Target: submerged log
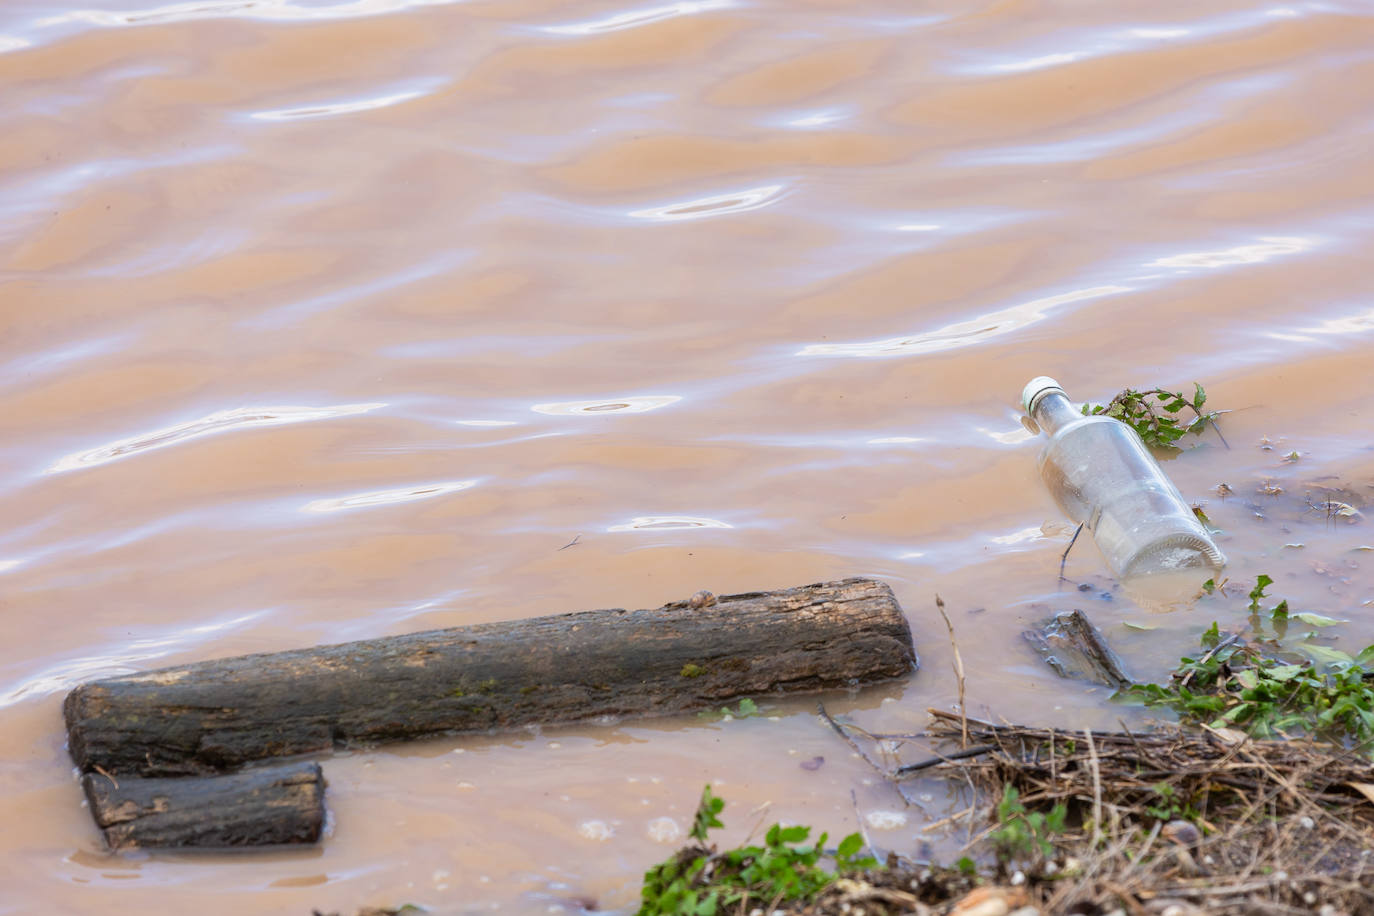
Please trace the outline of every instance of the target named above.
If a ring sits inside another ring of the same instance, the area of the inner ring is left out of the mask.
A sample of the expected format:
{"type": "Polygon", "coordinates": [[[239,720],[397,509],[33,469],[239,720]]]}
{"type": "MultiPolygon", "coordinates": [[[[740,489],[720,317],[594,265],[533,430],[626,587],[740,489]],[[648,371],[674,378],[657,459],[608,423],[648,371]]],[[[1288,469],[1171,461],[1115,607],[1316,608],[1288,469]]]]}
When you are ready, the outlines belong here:
{"type": "Polygon", "coordinates": [[[82,780],[91,811],[109,846],[116,851],[143,848],[217,848],[316,843],[324,822],[324,782],[318,762],[299,761],[249,769],[230,775],[172,778],[116,778],[99,772],[87,773],[82,780]]]}
{"type": "Polygon", "coordinates": [[[1126,672],[1120,657],[1112,650],[1099,630],[1080,609],[1059,614],[1041,624],[1041,630],[1025,630],[1022,635],[1051,668],[1062,677],[1087,680],[1118,689],[1131,685],[1134,681],[1126,672]]]}
{"type": "Polygon", "coordinates": [[[198,775],[222,772],[257,759],[325,751],[337,746],[400,740],[448,732],[483,732],[599,718],[678,713],[742,697],[853,686],[906,677],[916,664],[910,628],[888,585],[873,580],[851,579],[776,591],[715,597],[705,593],[652,610],[601,610],[455,628],[300,650],[222,659],[82,684],[67,696],[64,707],[71,755],[83,773],[99,769],[116,777],[198,775]]]}

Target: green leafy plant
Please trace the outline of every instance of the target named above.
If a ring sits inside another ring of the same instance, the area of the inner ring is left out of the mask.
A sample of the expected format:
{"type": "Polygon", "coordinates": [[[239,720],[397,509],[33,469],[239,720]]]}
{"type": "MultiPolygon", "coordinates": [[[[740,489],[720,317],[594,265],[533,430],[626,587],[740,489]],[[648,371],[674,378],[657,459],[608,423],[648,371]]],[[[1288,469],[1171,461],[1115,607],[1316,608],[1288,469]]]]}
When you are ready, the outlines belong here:
{"type": "Polygon", "coordinates": [[[645,872],[639,916],[711,916],[748,910],[751,903],[771,906],[785,902],[809,902],[840,874],[877,867],[875,858],[862,854],[863,841],[857,832],[844,838],[832,856],[839,874],[820,867],[827,835],[823,833],[814,844],[807,843],[811,827],[773,825],[766,834],[762,845],[748,845],[718,853],[704,845],[711,829],[723,826],[718,816],[724,808],[724,801],[713,794],[709,785],[704,788],[689,835],[699,844],[690,846],[645,872]]]}
{"type": "Polygon", "coordinates": [[[1005,784],[1002,798],[996,809],[998,825],[988,836],[1000,862],[1005,863],[1015,860],[1049,859],[1054,853],[1054,837],[1064,832],[1068,808],[1063,804],[1057,804],[1047,813],[1029,811],[1020,800],[1018,791],[1012,784],[1005,784]]]}
{"type": "Polygon", "coordinates": [[[1181,798],[1173,785],[1161,782],[1151,787],[1151,791],[1157,799],[1155,803],[1146,805],[1145,812],[1160,821],[1170,821],[1178,819],[1195,820],[1199,814],[1186,799],[1181,798]]]}
{"type": "Polygon", "coordinates": [[[736,719],[755,717],[761,714],[755,701],[747,697],[740,699],[735,709],[728,706],[722,707],[718,710],[705,710],[697,714],[699,718],[711,719],[728,717],[736,719]]]}
{"type": "Polygon", "coordinates": [[[1162,450],[1178,450],[1177,441],[1189,434],[1201,434],[1210,423],[1215,428],[1219,412],[1203,410],[1207,397],[1202,385],[1195,382],[1191,399],[1182,393],[1159,388],[1140,390],[1128,388],[1119,393],[1106,405],[1085,403],[1082,408],[1084,415],[1106,415],[1124,422],[1138,433],[1147,446],[1162,450]],[[1182,413],[1191,410],[1192,420],[1182,413]]]}
{"type": "Polygon", "coordinates": [[[703,844],[707,841],[709,830],[713,828],[723,827],[723,823],[719,820],[718,816],[724,809],[724,800],[714,796],[708,783],[703,789],[702,795],[695,813],[693,825],[689,833],[690,837],[703,844]]]}
{"type": "Polygon", "coordinates": [[[1238,632],[1224,637],[1216,621],[1201,636],[1202,645],[1208,650],[1197,658],[1183,657],[1166,684],[1135,684],[1119,692],[1118,697],[1172,709],[1186,720],[1206,723],[1215,728],[1234,726],[1258,738],[1277,738],[1299,733],[1321,740],[1374,746],[1374,645],[1355,655],[1309,641],[1317,635],[1315,630],[1305,633],[1302,643],[1284,643],[1290,621],[1297,620],[1316,628],[1339,625],[1340,620],[1309,612],[1292,613],[1286,600],[1265,608],[1266,589],[1274,583],[1271,577],[1261,574],[1247,596],[1251,640],[1242,639],[1238,632]],[[1265,632],[1266,619],[1273,633],[1265,632]]]}

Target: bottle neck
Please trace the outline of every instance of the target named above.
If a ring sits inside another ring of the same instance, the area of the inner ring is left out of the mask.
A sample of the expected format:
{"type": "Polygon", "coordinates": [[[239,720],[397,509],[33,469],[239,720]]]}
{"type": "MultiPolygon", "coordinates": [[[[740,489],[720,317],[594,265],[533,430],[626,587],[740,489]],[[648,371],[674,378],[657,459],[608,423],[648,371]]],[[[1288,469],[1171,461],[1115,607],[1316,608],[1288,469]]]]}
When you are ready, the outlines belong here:
{"type": "Polygon", "coordinates": [[[1052,392],[1041,397],[1036,404],[1034,411],[1033,418],[1042,431],[1052,436],[1060,429],[1076,420],[1082,419],[1082,414],[1069,400],[1064,393],[1052,392]]]}

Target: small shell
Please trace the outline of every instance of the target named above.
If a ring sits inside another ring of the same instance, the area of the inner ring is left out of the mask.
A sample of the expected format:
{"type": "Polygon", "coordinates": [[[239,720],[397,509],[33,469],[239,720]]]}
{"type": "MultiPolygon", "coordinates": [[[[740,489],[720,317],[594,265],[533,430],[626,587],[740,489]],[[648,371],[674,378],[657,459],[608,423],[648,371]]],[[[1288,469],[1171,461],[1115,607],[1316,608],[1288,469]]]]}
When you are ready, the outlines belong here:
{"type": "Polygon", "coordinates": [[[711,592],[707,590],[700,590],[693,594],[688,601],[689,606],[694,609],[698,609],[715,605],[717,602],[716,596],[711,592]]]}

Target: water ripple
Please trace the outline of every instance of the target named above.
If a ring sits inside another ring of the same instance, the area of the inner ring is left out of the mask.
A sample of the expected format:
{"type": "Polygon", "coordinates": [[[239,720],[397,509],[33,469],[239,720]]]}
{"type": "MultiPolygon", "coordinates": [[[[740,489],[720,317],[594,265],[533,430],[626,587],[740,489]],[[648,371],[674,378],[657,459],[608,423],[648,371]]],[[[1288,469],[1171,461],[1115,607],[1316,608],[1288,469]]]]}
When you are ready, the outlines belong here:
{"type": "Polygon", "coordinates": [[[653,207],[631,211],[628,215],[634,218],[658,221],[673,221],[690,220],[758,209],[782,199],[785,186],[781,184],[773,184],[653,207]]]}
{"type": "Polygon", "coordinates": [[[477,480],[450,481],[361,493],[345,497],[314,500],[303,507],[303,511],[321,513],[402,503],[431,498],[468,489],[476,485],[477,480]]]}
{"type": "Polygon", "coordinates": [[[99,677],[106,677],[132,673],[143,663],[204,643],[243,627],[270,614],[270,608],[240,613],[189,626],[179,624],[159,629],[149,636],[134,639],[104,654],[81,657],[55,663],[14,683],[0,686],[0,707],[10,706],[24,699],[68,690],[78,684],[99,677]]]}
{"type": "Polygon", "coordinates": [[[573,36],[584,36],[628,29],[682,16],[729,8],[736,5],[734,0],[680,0],[673,3],[624,11],[596,19],[542,27],[537,30],[550,34],[573,36]]]}
{"type": "Polygon", "coordinates": [[[275,426],[362,414],[386,405],[382,403],[358,403],[323,407],[278,406],[270,407],[245,407],[216,412],[204,417],[119,440],[110,444],[64,456],[45,469],[45,475],[93,467],[140,453],[173,445],[195,439],[240,429],[275,426]]]}
{"type": "Polygon", "coordinates": [[[668,396],[637,396],[618,399],[583,401],[553,402],[534,405],[531,409],[539,413],[556,416],[613,413],[643,413],[673,404],[682,400],[681,396],[668,396]]]}
{"type": "Polygon", "coordinates": [[[450,5],[464,0],[359,0],[330,4],[306,4],[282,0],[193,0],[193,2],[170,4],[143,10],[73,10],[39,20],[35,24],[41,27],[71,24],[86,24],[104,27],[126,27],[161,24],[191,20],[229,18],[286,21],[313,21],[347,19],[384,15],[421,7],[450,5]]]}
{"type": "Polygon", "coordinates": [[[1057,31],[1052,39],[1056,45],[1071,43],[1074,47],[1024,51],[995,60],[987,60],[962,68],[962,72],[973,74],[1019,74],[1112,55],[1121,55],[1182,40],[1196,41],[1263,27],[1278,19],[1294,19],[1309,14],[1329,11],[1331,7],[1320,3],[1307,3],[1299,5],[1229,13],[1187,23],[1171,23],[1106,30],[1085,30],[1070,38],[1057,31]]]}
{"type": "Polygon", "coordinates": [[[1071,303],[1131,291],[1132,287],[1116,285],[1101,285],[1037,299],[917,334],[866,342],[814,344],[805,347],[796,355],[805,356],[853,357],[865,358],[916,355],[949,350],[986,342],[990,338],[1004,335],[1042,320],[1055,308],[1071,303]]]}
{"type": "Polygon", "coordinates": [[[421,80],[417,87],[353,100],[317,103],[313,105],[270,110],[250,113],[249,117],[255,120],[270,121],[286,121],[329,117],[388,107],[428,95],[447,81],[439,79],[421,80]]]}
{"type": "Polygon", "coordinates": [[[621,532],[643,530],[674,530],[707,528],[720,529],[729,529],[735,527],[730,524],[719,520],[701,517],[679,516],[649,516],[633,518],[630,522],[611,526],[606,530],[610,532],[621,532]]]}
{"type": "Polygon", "coordinates": [[[1254,243],[1223,249],[1187,252],[1160,258],[1146,265],[1154,267],[1167,267],[1184,270],[1205,269],[1264,263],[1276,257],[1310,250],[1318,244],[1317,240],[1309,237],[1296,237],[1262,236],[1254,243]]]}

